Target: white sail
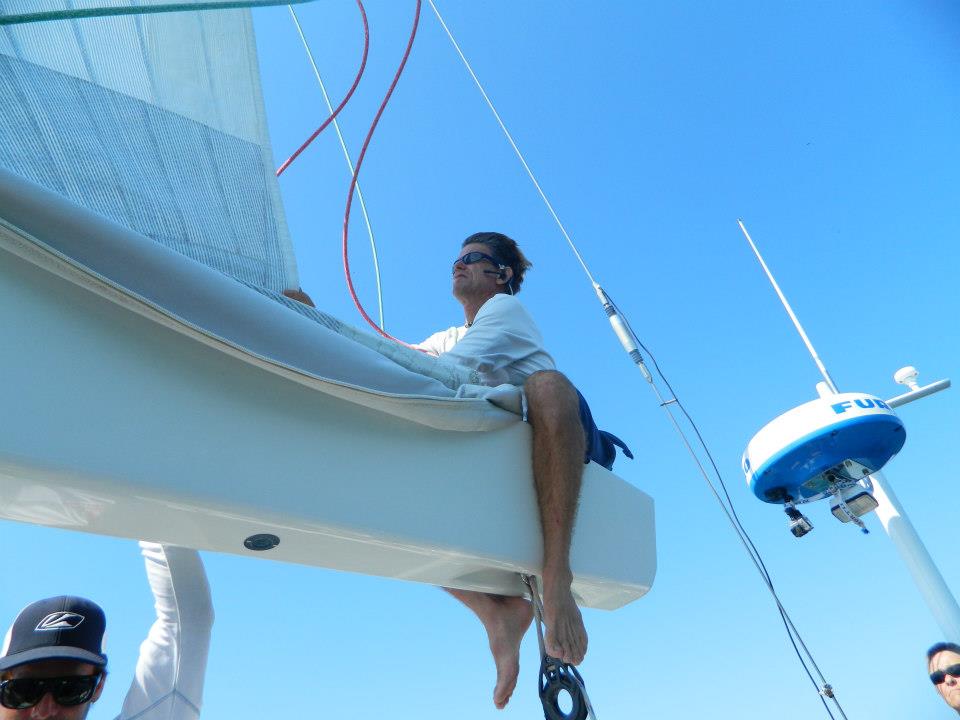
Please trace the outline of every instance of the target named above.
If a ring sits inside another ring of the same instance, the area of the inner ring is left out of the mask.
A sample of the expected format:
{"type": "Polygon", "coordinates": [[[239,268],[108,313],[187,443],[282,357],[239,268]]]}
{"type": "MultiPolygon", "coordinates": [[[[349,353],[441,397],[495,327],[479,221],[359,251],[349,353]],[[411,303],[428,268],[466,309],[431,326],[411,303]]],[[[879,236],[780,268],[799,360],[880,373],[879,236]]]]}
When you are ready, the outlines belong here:
{"type": "Polygon", "coordinates": [[[248,9],[93,18],[0,26],[0,166],[41,185],[90,210],[236,278],[278,291],[298,284],[294,258],[279,193],[263,106],[251,18],[248,9]]]}

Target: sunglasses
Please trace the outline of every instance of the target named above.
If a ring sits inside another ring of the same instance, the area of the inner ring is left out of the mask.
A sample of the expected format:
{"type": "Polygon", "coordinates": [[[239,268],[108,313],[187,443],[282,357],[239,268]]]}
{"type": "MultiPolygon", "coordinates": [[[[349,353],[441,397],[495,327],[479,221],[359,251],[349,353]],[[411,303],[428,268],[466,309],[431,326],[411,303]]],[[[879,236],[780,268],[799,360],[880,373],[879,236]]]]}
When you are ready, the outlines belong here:
{"type": "Polygon", "coordinates": [[[9,709],[18,710],[29,708],[38,704],[46,693],[50,692],[54,700],[59,706],[68,707],[82,705],[90,700],[103,674],[99,673],[92,675],[84,675],[53,678],[23,678],[0,681],[0,705],[9,709]]]}
{"type": "Polygon", "coordinates": [[[485,253],[476,251],[466,253],[466,254],[454,261],[453,266],[454,270],[458,263],[469,265],[486,260],[495,266],[501,269],[505,267],[499,260],[485,253]]]}
{"type": "Polygon", "coordinates": [[[939,685],[945,682],[946,676],[950,675],[956,678],[960,678],[960,663],[946,667],[944,670],[938,670],[934,672],[930,673],[930,679],[934,685],[939,685]]]}

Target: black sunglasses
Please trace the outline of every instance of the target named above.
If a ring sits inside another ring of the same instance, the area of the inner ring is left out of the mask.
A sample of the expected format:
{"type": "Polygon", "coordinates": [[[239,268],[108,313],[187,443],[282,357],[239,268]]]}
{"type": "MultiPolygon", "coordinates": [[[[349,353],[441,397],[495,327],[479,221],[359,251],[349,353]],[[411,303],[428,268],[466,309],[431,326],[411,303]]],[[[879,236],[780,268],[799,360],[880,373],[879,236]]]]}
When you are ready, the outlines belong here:
{"type": "Polygon", "coordinates": [[[41,701],[44,695],[49,692],[57,704],[66,707],[82,705],[90,700],[101,678],[101,672],[93,675],[83,675],[52,678],[29,678],[11,679],[0,682],[0,705],[9,709],[18,710],[32,707],[41,701]]]}
{"type": "Polygon", "coordinates": [[[488,261],[501,270],[505,267],[499,260],[485,253],[477,251],[473,251],[467,253],[453,262],[453,269],[459,262],[468,265],[473,264],[484,260],[488,261]]]}
{"type": "Polygon", "coordinates": [[[935,686],[942,684],[945,680],[948,674],[956,678],[960,678],[960,663],[946,667],[944,670],[938,670],[934,672],[930,673],[930,679],[935,686]]]}

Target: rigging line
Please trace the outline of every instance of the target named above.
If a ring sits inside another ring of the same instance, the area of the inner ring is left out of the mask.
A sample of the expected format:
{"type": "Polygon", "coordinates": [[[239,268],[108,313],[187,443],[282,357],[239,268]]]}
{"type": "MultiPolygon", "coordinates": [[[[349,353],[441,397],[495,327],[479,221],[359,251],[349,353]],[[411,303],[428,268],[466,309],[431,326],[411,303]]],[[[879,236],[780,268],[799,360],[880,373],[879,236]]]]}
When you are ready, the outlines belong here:
{"type": "MultiPolygon", "coordinates": [[[[843,711],[809,651],[785,610],[773,585],[772,580],[759,552],[738,516],[722,475],[703,436],[666,377],[652,352],[640,341],[632,327],[615,302],[602,288],[597,288],[598,296],[624,348],[641,371],[657,396],[660,406],[664,409],[708,486],[757,569],[775,602],[792,646],[802,666],[821,699],[825,696],[831,697],[844,717],[843,711]],[[709,459],[727,501],[724,503],[673,413],[670,405],[676,405],[696,434],[701,447],[709,459]],[[648,355],[660,379],[669,390],[673,397],[665,401],[658,386],[644,364],[640,349],[648,355]],[[816,683],[793,637],[798,640],[821,680],[821,686],[816,683]]],[[[824,702],[828,715],[834,717],[824,702]]]]}
{"type": "MultiPolygon", "coordinates": [[[[441,25],[458,54],[466,68],[501,128],[510,144],[549,210],[586,273],[592,284],[598,285],[589,270],[580,254],[566,231],[549,201],[509,131],[506,127],[500,115],[493,104],[483,86],[443,18],[435,4],[434,0],[428,0],[428,2],[441,25]]],[[[683,440],[692,454],[705,478],[707,478],[706,473],[683,434],[681,429],[677,426],[683,440]]],[[[772,590],[772,585],[766,568],[760,559],[758,569],[772,590]]],[[[747,550],[748,554],[753,558],[754,552],[759,559],[759,554],[747,534],[747,540],[751,543],[747,550]]],[[[742,531],[742,527],[737,516],[736,520],[729,518],[738,534],[742,531]]],[[[726,510],[722,500],[708,479],[707,481],[721,505],[726,510]]],[[[729,502],[729,494],[726,489],[726,485],[723,485],[724,492],[729,502]]],[[[735,513],[731,500],[729,509],[735,513]]],[[[697,433],[702,445],[703,441],[698,430],[697,433]]],[[[665,377],[660,372],[658,367],[658,372],[662,378],[666,381],[665,377]]],[[[663,399],[660,395],[660,402],[663,403],[663,399]]],[[[684,414],[689,417],[684,409],[684,414]]],[[[650,355],[649,350],[646,354],[650,355]]],[[[754,563],[758,562],[755,558],[754,563]]]]}
{"type": "MultiPolygon", "coordinates": [[[[439,11],[434,0],[427,0],[443,29],[494,116],[504,134],[591,282],[596,287],[597,283],[559,218],[483,86],[439,11]]],[[[710,480],[682,430],[676,422],[668,407],[664,405],[683,441],[734,528],[743,543],[749,555],[774,596],[781,613],[786,613],[774,589],[768,572],[752,540],[743,527],[736,513],[726,487],[706,446],[701,435],[694,425],[698,438],[704,447],[717,474],[729,503],[729,511],[710,480]]],[[[682,412],[693,425],[692,420],[681,404],[682,412]]],[[[665,377],[657,366],[658,374],[669,387],[665,377]]],[[[662,405],[664,400],[658,389],[655,389],[662,405]]]]}
{"type": "MultiPolygon", "coordinates": [[[[734,529],[736,535],[743,545],[774,600],[788,633],[788,637],[803,668],[818,694],[829,716],[834,717],[826,703],[821,690],[826,686],[826,682],[778,596],[761,558],[755,548],[753,553],[750,549],[753,543],[749,535],[734,518],[732,505],[728,508],[711,480],[683,430],[672,413],[670,405],[677,404],[689,421],[689,416],[679,401],[675,398],[675,403],[667,403],[656,384],[650,383],[657,397],[686,448],[721,508],[734,529]],[[797,646],[798,641],[822,681],[819,685],[808,668],[797,646]]],[[[833,697],[842,716],[846,718],[835,697],[833,697]]],[[[662,379],[667,380],[658,372],[662,379]]]]}
{"type": "MultiPolygon", "coordinates": [[[[275,174],[278,178],[312,142],[336,117],[345,106],[352,96],[358,85],[364,72],[367,60],[369,47],[369,28],[366,13],[361,0],[356,0],[361,14],[364,32],[364,44],[361,63],[352,85],[343,99],[336,109],[332,111],[330,115],[309,137],[277,170],[275,174]]],[[[291,12],[293,12],[292,5],[287,4],[291,12]]],[[[301,38],[304,36],[301,31],[301,38]]],[[[299,31],[299,23],[297,25],[299,31]]]]}
{"type": "MultiPolygon", "coordinates": [[[[752,540],[740,522],[731,501],[728,509],[707,474],[700,461],[658,389],[653,385],[660,401],[720,505],[773,596],[788,632],[788,636],[803,667],[815,687],[828,715],[834,718],[793,639],[795,634],[821,679],[822,675],[779,599],[767,570],[752,540]]],[[[501,128],[503,132],[555,221],[594,287],[599,287],[578,250],[563,225],[483,86],[443,18],[433,0],[427,1],[501,128]]],[[[715,469],[716,465],[698,430],[697,434],[715,469]]],[[[725,495],[730,499],[725,483],[717,471],[725,495]]],[[[842,715],[846,717],[835,698],[833,698],[842,715]]],[[[692,424],[689,414],[681,407],[684,414],[692,424]]],[[[666,384],[666,379],[658,369],[658,373],[666,384]]]]}
{"type": "MultiPolygon", "coordinates": [[[[711,465],[726,498],[727,502],[723,502],[672,414],[670,403],[665,403],[657,387],[653,385],[654,390],[674,425],[708,485],[755,565],[775,602],[792,646],[804,670],[820,696],[829,716],[834,717],[826,705],[821,689],[827,687],[826,679],[792,621],[781,601],[760,553],[749,534],[740,520],[722,475],[709,448],[698,427],[661,369],[653,353],[640,341],[626,317],[619,310],[614,301],[607,296],[618,315],[622,317],[627,329],[650,359],[658,375],[672,395],[673,400],[693,430],[711,465]],[[819,685],[810,672],[797,645],[798,642],[820,680],[819,685]]],[[[831,696],[842,716],[847,718],[835,696],[831,696]]]]}
{"type": "Polygon", "coordinates": [[[592,284],[596,287],[596,282],[584,260],[558,216],[524,157],[473,69],[444,20],[433,0],[427,0],[442,27],[494,116],[496,120],[554,220],[583,269],[592,284]]]}
{"type": "Polygon", "coordinates": [[[348,238],[350,214],[355,189],[357,186],[359,173],[371,139],[375,130],[408,60],[418,28],[421,10],[421,0],[416,0],[416,6],[413,24],[403,57],[386,94],[370,127],[357,158],[356,165],[350,183],[344,216],[342,239],[342,256],[346,280],[351,297],[364,320],[381,335],[386,338],[408,347],[413,346],[392,336],[373,322],[365,311],[357,295],[353,284],[349,266],[348,245],[348,238]]]}
{"type": "MultiPolygon", "coordinates": [[[[773,584],[772,579],[761,556],[752,539],[740,520],[726,485],[711,453],[697,426],[669,382],[660,369],[653,354],[640,342],[641,346],[651,359],[658,374],[669,390],[677,405],[696,435],[701,446],[706,454],[723,491],[738,534],[742,534],[755,557],[755,561],[764,581],[775,600],[790,641],[808,676],[818,690],[827,684],[824,676],[781,602],[773,584]],[[815,681],[802,658],[797,646],[798,641],[820,680],[819,684],[815,681]]],[[[846,717],[838,703],[838,708],[845,719],[846,717]]]]}
{"type": "MultiPolygon", "coordinates": [[[[638,345],[642,348],[653,364],[655,370],[669,391],[672,397],[694,431],[701,447],[703,448],[722,489],[736,526],[745,536],[753,553],[759,562],[762,576],[772,589],[772,579],[759,551],[741,522],[725,482],[714,458],[698,427],[679,398],[677,393],[661,369],[654,355],[637,336],[625,315],[622,316],[628,330],[637,340],[638,345]]],[[[619,311],[614,302],[615,308],[619,311]]]]}
{"type": "MultiPolygon", "coordinates": [[[[294,7],[290,4],[289,10],[308,57],[310,63],[332,118],[332,122],[345,158],[351,178],[355,169],[349,154],[339,123],[335,116],[333,107],[313,55],[312,51],[303,31],[294,7]]],[[[370,241],[376,283],[379,317],[379,325],[381,329],[385,329],[380,269],[375,239],[364,198],[358,181],[356,189],[358,199],[370,241]]],[[[356,0],[364,16],[365,34],[367,33],[366,26],[366,17],[361,0],[356,0]]]]}
{"type": "MultiPolygon", "coordinates": [[[[650,359],[657,374],[666,386],[677,406],[693,430],[708,459],[725,497],[734,525],[735,530],[743,535],[749,545],[748,554],[755,556],[762,578],[775,594],[772,579],[759,551],[741,521],[719,468],[710,450],[697,425],[680,399],[678,394],[661,369],[655,356],[636,334],[626,316],[620,312],[615,302],[611,300],[617,313],[622,317],[628,331],[636,339],[637,343],[650,359]]],[[[825,681],[814,661],[818,675],[825,681]]],[[[804,644],[804,650],[809,654],[804,644]]],[[[812,663],[814,658],[810,657],[812,663]]]]}
{"type": "MultiPolygon", "coordinates": [[[[805,672],[816,690],[829,716],[834,717],[824,698],[824,690],[829,687],[823,674],[795,626],[772,583],[772,579],[755,544],[741,522],[722,476],[710,450],[699,429],[661,369],[654,355],[639,339],[627,320],[619,311],[614,302],[610,300],[617,312],[623,319],[629,332],[651,360],[658,375],[673,396],[673,403],[666,402],[655,383],[651,383],[655,393],[707,484],[761,576],[775,602],[792,646],[805,672]],[[694,431],[700,444],[707,456],[728,503],[724,503],[674,416],[669,406],[674,404],[678,407],[694,431]],[[798,642],[821,682],[815,680],[797,646],[798,642]]],[[[831,689],[830,698],[834,701],[841,716],[846,720],[846,715],[831,689]]]]}

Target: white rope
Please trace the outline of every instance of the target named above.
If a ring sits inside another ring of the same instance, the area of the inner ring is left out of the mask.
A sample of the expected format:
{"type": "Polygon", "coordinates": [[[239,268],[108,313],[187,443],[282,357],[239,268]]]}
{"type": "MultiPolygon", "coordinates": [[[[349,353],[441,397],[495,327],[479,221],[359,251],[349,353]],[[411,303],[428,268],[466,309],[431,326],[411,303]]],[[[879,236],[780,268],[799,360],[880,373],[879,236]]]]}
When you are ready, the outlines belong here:
{"type": "MultiPolygon", "coordinates": [[[[381,330],[385,329],[380,273],[376,244],[372,227],[358,180],[355,187],[357,195],[370,240],[375,276],[380,326],[381,330]]],[[[305,49],[310,63],[323,95],[328,111],[332,115],[334,110],[310,48],[293,6],[287,6],[305,49]]],[[[338,122],[335,117],[332,122],[334,127],[348,167],[350,177],[352,178],[354,173],[354,167],[338,122]]]]}
{"type": "Polygon", "coordinates": [[[442,17],[433,0],[427,0],[442,27],[478,88],[500,127],[531,180],[550,213],[593,286],[597,288],[597,284],[581,255],[559,218],[524,157],[466,57],[442,17]]]}

